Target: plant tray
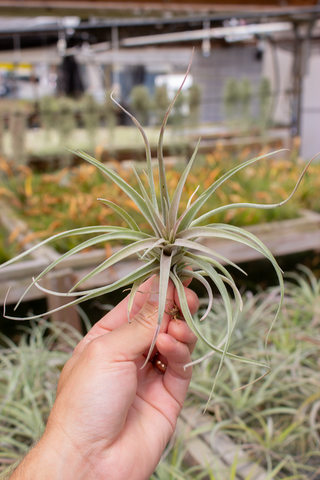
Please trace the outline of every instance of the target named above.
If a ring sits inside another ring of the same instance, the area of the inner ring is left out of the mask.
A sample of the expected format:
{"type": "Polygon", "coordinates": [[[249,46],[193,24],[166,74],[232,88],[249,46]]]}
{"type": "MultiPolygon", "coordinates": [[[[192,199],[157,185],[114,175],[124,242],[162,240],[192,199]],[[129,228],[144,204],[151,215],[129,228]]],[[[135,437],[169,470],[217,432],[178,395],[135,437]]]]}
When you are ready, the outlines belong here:
{"type": "Polygon", "coordinates": [[[188,441],[184,460],[187,465],[192,466],[198,465],[206,469],[210,467],[213,471],[217,470],[223,472],[235,466],[235,480],[241,480],[248,478],[255,480],[273,480],[261,466],[250,458],[248,454],[237,445],[226,435],[219,431],[215,436],[213,441],[211,437],[211,431],[214,423],[213,417],[208,414],[203,414],[200,410],[195,407],[184,407],[181,412],[177,422],[176,435],[185,437],[196,430],[202,431],[196,436],[192,435],[188,441]]]}

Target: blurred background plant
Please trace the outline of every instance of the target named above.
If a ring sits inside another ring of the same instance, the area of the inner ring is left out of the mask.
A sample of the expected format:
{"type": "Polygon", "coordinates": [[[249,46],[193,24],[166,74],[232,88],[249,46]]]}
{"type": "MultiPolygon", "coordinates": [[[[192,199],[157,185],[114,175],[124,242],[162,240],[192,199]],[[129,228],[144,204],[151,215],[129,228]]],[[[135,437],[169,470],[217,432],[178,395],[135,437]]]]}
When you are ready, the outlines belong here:
{"type": "Polygon", "coordinates": [[[39,103],[40,119],[42,127],[46,133],[48,141],[50,141],[52,132],[56,127],[57,123],[57,116],[59,107],[57,98],[53,96],[48,95],[41,98],[39,103]]]}
{"type": "Polygon", "coordinates": [[[3,157],[4,153],[4,139],[5,121],[5,117],[4,112],[0,112],[0,157],[3,157]]]}
{"type": "Polygon", "coordinates": [[[0,221],[0,264],[3,263],[21,253],[21,249],[20,249],[17,241],[13,241],[8,234],[7,230],[4,227],[0,221]]]}
{"type": "MultiPolygon", "coordinates": [[[[10,200],[10,205],[16,214],[28,224],[34,238],[41,239],[64,230],[85,226],[111,223],[124,227],[124,221],[109,208],[98,202],[96,198],[107,198],[120,204],[145,228],[145,223],[131,201],[93,166],[85,164],[70,168],[65,168],[56,173],[48,174],[37,174],[27,167],[20,169],[9,163],[3,161],[0,165],[2,176],[0,183],[0,200],[6,203],[10,200]]],[[[218,189],[215,194],[202,209],[201,214],[230,202],[276,203],[285,199],[291,192],[304,166],[304,162],[299,160],[294,162],[284,159],[273,159],[262,161],[255,165],[239,172],[218,189]]],[[[289,203],[279,209],[268,210],[238,209],[223,212],[212,217],[212,221],[232,224],[242,226],[298,217],[300,208],[307,208],[320,212],[319,196],[310,194],[320,188],[320,164],[316,163],[311,166],[299,188],[289,203]]],[[[237,155],[221,148],[210,154],[200,156],[190,175],[181,200],[181,211],[186,208],[188,199],[200,184],[196,197],[213,182],[241,161],[251,156],[253,152],[249,149],[237,155]]],[[[127,182],[136,187],[136,179],[131,169],[120,163],[114,161],[110,164],[127,182]]],[[[169,189],[173,191],[180,177],[184,164],[177,162],[167,173],[169,189]]],[[[62,253],[84,240],[78,236],[71,239],[62,240],[54,246],[62,253]]],[[[136,168],[144,168],[138,162],[136,168]]],[[[25,241],[31,240],[29,235],[25,241]]]]}
{"type": "MultiPolygon", "coordinates": [[[[76,105],[74,100],[72,98],[65,96],[61,96],[57,98],[58,104],[57,121],[56,126],[59,136],[61,144],[66,148],[71,148],[73,143],[72,142],[72,135],[76,127],[75,110],[76,105]]],[[[63,156],[64,156],[66,164],[70,163],[70,153],[65,149],[63,156]]]]}
{"type": "Polygon", "coordinates": [[[152,100],[147,87],[142,85],[138,85],[133,87],[130,94],[130,105],[133,111],[133,113],[142,126],[146,126],[148,124],[150,112],[152,107],[152,100]]]}
{"type": "Polygon", "coordinates": [[[88,142],[90,146],[90,151],[94,151],[96,140],[97,134],[100,124],[101,110],[102,110],[101,106],[97,103],[92,94],[86,93],[81,97],[79,106],[80,110],[81,118],[84,127],[88,138],[88,142]]]}
{"type": "Polygon", "coordinates": [[[259,87],[258,97],[259,99],[259,114],[260,112],[259,120],[261,131],[263,132],[267,129],[269,125],[271,120],[270,115],[270,108],[272,96],[272,91],[270,81],[268,78],[262,78],[259,87]]]}
{"type": "Polygon", "coordinates": [[[154,108],[155,119],[156,125],[161,125],[169,104],[170,104],[170,102],[166,85],[162,85],[160,86],[156,86],[155,88],[154,97],[153,110],[154,108]]]}
{"type": "Polygon", "coordinates": [[[249,78],[245,77],[241,79],[232,78],[226,79],[225,83],[223,101],[227,124],[233,127],[237,127],[244,131],[247,131],[254,126],[259,128],[260,134],[264,135],[266,131],[271,125],[271,109],[272,91],[270,79],[263,77],[258,85],[257,89],[253,89],[249,78]],[[258,101],[258,110],[256,113],[254,104],[256,97],[258,101]]]}
{"type": "Polygon", "coordinates": [[[189,112],[188,117],[188,121],[189,125],[194,126],[195,126],[199,125],[200,119],[200,111],[201,99],[202,95],[201,88],[198,84],[193,84],[189,87],[187,97],[189,112]]]}
{"type": "Polygon", "coordinates": [[[27,128],[26,119],[26,114],[27,112],[26,105],[20,102],[12,102],[9,117],[9,128],[11,139],[11,150],[12,158],[16,164],[20,165],[25,163],[27,155],[25,144],[26,126],[27,128]]]}
{"type": "Polygon", "coordinates": [[[244,130],[249,129],[252,121],[251,105],[252,101],[252,88],[250,80],[247,78],[243,78],[241,81],[239,91],[240,89],[240,117],[242,122],[244,122],[243,128],[244,130]]]}
{"type": "Polygon", "coordinates": [[[238,117],[239,102],[241,95],[239,84],[238,80],[234,78],[226,79],[224,88],[223,97],[224,106],[226,118],[228,123],[232,125],[236,122],[236,118],[238,117]]]}
{"type": "Polygon", "coordinates": [[[0,333],[1,348],[0,353],[0,458],[1,470],[18,460],[28,449],[31,444],[42,434],[55,397],[57,384],[61,370],[81,337],[77,331],[72,329],[67,325],[62,324],[58,327],[44,320],[30,326],[21,327],[22,333],[18,346],[0,333]]]}
{"type": "MultiPolygon", "coordinates": [[[[286,287],[286,296],[282,313],[268,339],[268,354],[271,372],[267,377],[255,383],[250,383],[264,372],[235,362],[226,361],[208,409],[212,416],[211,433],[211,443],[214,450],[215,439],[218,432],[224,432],[270,473],[281,462],[285,462],[275,478],[282,478],[293,475],[289,478],[307,478],[318,469],[319,461],[319,388],[318,363],[320,343],[314,336],[314,327],[312,319],[318,312],[320,282],[308,269],[304,268],[300,276],[294,274],[294,281],[288,281],[286,287]],[[306,295],[307,290],[314,300],[310,304],[310,295],[306,295]],[[238,390],[243,386],[248,384],[246,388],[238,390]]],[[[248,291],[245,296],[244,307],[231,340],[230,351],[238,355],[251,355],[262,360],[266,355],[264,345],[276,305],[276,299],[279,294],[277,287],[254,295],[248,291]]],[[[190,387],[190,393],[193,404],[198,401],[204,407],[211,389],[212,379],[220,361],[211,357],[196,367],[190,387]]],[[[200,326],[215,344],[223,337],[226,323],[223,312],[223,307],[217,299],[211,313],[211,322],[205,322],[200,326]]],[[[200,357],[205,353],[201,345],[197,344],[195,357],[200,357]]]]}

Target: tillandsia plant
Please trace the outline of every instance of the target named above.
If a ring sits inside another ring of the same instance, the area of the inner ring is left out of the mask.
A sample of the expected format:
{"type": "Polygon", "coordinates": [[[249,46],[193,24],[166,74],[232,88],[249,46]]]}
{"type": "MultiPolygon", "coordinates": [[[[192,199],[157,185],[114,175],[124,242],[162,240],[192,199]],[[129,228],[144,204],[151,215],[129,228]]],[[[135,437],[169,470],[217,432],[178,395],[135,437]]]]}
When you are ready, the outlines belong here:
{"type": "MultiPolygon", "coordinates": [[[[281,203],[270,205],[247,203],[236,203],[217,208],[199,216],[198,212],[217,188],[238,171],[270,155],[264,155],[245,162],[233,168],[216,181],[199,196],[195,197],[196,190],[191,196],[186,209],[181,215],[178,208],[185,183],[196,157],[200,140],[177,185],[171,199],[169,195],[163,156],[163,141],[166,123],[175,101],[187,77],[192,62],[190,62],[184,81],[168,109],[161,126],[158,144],[158,161],[160,198],[158,198],[152,167],[150,146],[144,130],[136,119],[112,98],[123,111],[129,115],[142,134],[146,150],[147,172],[148,192],[136,170],[132,167],[140,189],[138,192],[110,168],[82,151],[76,152],[81,158],[94,165],[124,191],[135,204],[151,227],[153,234],[143,232],[140,227],[122,207],[106,199],[98,199],[119,214],[127,223],[128,227],[119,227],[104,225],[79,228],[57,234],[2,265],[8,265],[48,242],[72,235],[95,234],[95,236],[68,251],[53,262],[35,278],[25,293],[34,285],[47,293],[65,297],[72,296],[80,297],[45,314],[47,315],[62,309],[130,285],[132,286],[129,296],[128,309],[128,317],[129,321],[134,298],[142,283],[155,274],[159,276],[159,305],[157,315],[157,325],[145,364],[149,359],[159,333],[162,320],[166,308],[168,283],[171,279],[177,290],[181,306],[181,314],[191,329],[211,350],[204,358],[217,352],[221,357],[218,374],[225,356],[264,368],[270,371],[269,365],[228,352],[231,336],[236,324],[238,315],[242,308],[242,299],[234,280],[228,271],[221,263],[232,265],[244,273],[238,266],[212,249],[196,241],[202,237],[229,239],[255,249],[271,262],[278,276],[281,288],[281,298],[274,322],[279,314],[283,296],[283,285],[282,272],[272,254],[260,240],[252,234],[240,228],[225,224],[206,224],[206,220],[219,212],[231,209],[248,208],[265,209],[279,207],[288,201],[296,190],[308,166],[303,171],[291,195],[281,203]],[[124,240],[130,243],[104,261],[81,280],[67,293],[49,291],[40,285],[40,280],[62,260],[87,248],[111,240],[124,240]],[[183,282],[188,279],[195,279],[205,287],[208,293],[208,305],[201,322],[208,316],[214,301],[213,295],[208,279],[212,280],[222,297],[226,312],[226,331],[223,339],[218,345],[214,345],[204,337],[199,326],[190,313],[185,294],[183,282]],[[141,262],[141,266],[131,273],[111,284],[90,290],[80,291],[81,285],[87,280],[133,254],[137,254],[141,262]]],[[[34,315],[27,319],[36,319],[41,315],[34,315]]],[[[23,300],[24,294],[16,306],[23,300]]]]}

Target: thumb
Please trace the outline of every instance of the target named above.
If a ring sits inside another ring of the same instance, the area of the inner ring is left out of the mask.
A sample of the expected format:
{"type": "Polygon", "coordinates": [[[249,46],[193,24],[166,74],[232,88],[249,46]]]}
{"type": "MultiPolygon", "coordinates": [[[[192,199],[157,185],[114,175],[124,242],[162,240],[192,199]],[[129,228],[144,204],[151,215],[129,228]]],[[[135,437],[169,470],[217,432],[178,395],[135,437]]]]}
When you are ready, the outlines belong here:
{"type": "MultiPolygon", "coordinates": [[[[155,340],[160,330],[160,326],[157,323],[158,316],[159,290],[159,278],[155,277],[151,287],[150,293],[148,298],[138,313],[132,318],[130,323],[126,323],[109,333],[99,338],[107,344],[105,349],[107,356],[116,361],[133,361],[140,357],[150,346],[154,346],[155,340]]],[[[161,331],[166,331],[170,318],[170,314],[164,313],[161,326],[161,331]]],[[[166,297],[169,302],[174,296],[174,287],[171,281],[169,283],[166,297]]]]}

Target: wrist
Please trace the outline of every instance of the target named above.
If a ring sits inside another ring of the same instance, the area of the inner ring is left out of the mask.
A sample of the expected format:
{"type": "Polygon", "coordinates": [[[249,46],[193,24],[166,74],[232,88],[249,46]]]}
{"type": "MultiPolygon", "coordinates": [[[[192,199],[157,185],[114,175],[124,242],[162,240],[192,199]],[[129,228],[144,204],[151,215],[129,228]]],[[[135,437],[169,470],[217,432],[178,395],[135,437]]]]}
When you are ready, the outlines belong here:
{"type": "Polygon", "coordinates": [[[84,461],[81,455],[66,442],[60,442],[58,438],[53,442],[50,438],[50,435],[45,434],[38,442],[28,453],[11,476],[9,480],[79,480],[92,478],[89,472],[89,463],[84,461]]]}

